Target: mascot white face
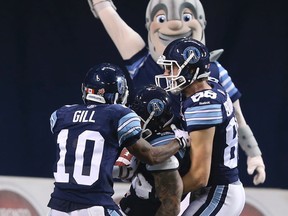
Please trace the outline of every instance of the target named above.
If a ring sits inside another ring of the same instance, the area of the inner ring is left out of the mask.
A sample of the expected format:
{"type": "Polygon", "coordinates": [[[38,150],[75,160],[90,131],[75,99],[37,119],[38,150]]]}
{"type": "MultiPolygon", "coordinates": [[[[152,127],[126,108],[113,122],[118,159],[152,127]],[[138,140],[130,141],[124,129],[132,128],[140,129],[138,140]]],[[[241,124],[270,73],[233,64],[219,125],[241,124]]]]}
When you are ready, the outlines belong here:
{"type": "Polygon", "coordinates": [[[167,45],[172,41],[178,38],[185,37],[190,37],[194,39],[198,40],[205,44],[205,37],[204,30],[206,25],[205,14],[202,5],[199,0],[150,0],[147,7],[146,12],[146,27],[148,31],[148,40],[149,48],[151,55],[156,62],[158,58],[162,54],[167,45]]]}

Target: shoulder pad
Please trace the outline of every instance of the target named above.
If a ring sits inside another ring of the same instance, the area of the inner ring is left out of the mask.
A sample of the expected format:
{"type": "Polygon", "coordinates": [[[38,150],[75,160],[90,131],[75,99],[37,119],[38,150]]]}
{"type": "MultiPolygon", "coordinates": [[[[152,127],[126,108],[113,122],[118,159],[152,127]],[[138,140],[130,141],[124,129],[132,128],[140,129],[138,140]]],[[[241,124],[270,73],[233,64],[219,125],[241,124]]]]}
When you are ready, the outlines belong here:
{"type": "Polygon", "coordinates": [[[214,50],[210,52],[210,62],[214,62],[217,61],[224,51],[224,49],[216,49],[218,50],[214,50]]]}

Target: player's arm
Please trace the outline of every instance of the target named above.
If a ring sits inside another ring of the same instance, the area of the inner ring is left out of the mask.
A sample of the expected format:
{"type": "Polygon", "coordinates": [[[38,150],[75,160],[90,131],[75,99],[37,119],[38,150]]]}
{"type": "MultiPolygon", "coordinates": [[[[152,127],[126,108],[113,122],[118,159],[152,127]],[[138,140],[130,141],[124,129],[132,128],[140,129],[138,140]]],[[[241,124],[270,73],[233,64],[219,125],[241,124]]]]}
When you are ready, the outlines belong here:
{"type": "Polygon", "coordinates": [[[239,144],[242,150],[246,153],[247,157],[247,171],[249,175],[252,175],[255,171],[256,173],[253,180],[253,184],[257,185],[264,182],[266,178],[265,166],[261,155],[262,155],[261,151],[255,138],[252,131],[249,126],[246,122],[241,109],[239,100],[236,100],[233,104],[237,121],[239,126],[238,130],[239,136],[239,144]]]}
{"type": "Polygon", "coordinates": [[[193,131],[189,133],[190,137],[190,149],[191,165],[189,171],[182,177],[183,183],[183,194],[194,191],[198,189],[207,185],[210,173],[212,156],[213,139],[215,132],[215,127],[210,128],[197,131],[193,131]]]}
{"type": "Polygon", "coordinates": [[[91,9],[95,17],[100,18],[101,21],[110,37],[114,43],[123,59],[125,60],[129,59],[141,50],[146,46],[144,41],[140,35],[136,32],[129,26],[123,20],[116,11],[116,9],[111,0],[88,0],[91,9]]]}
{"type": "Polygon", "coordinates": [[[180,149],[187,146],[184,144],[185,146],[177,139],[172,140],[169,144],[155,147],[153,147],[145,140],[141,138],[134,144],[129,146],[127,146],[127,148],[131,154],[132,154],[136,157],[143,162],[148,164],[150,165],[157,164],[163,162],[169,158],[173,155],[180,149]]]}

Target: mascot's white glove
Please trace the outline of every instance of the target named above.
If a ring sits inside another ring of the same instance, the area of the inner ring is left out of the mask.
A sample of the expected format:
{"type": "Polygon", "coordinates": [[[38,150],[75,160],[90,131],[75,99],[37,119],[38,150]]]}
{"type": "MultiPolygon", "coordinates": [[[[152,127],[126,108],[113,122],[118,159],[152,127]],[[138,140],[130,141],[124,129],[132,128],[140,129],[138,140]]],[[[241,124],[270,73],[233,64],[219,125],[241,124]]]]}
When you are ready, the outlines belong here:
{"type": "Polygon", "coordinates": [[[250,129],[249,125],[245,125],[239,126],[238,130],[239,136],[239,144],[246,154],[247,156],[247,171],[249,175],[252,175],[256,171],[253,181],[254,185],[257,185],[261,183],[264,183],[266,176],[265,167],[261,154],[262,154],[260,149],[251,129],[250,129]]]}
{"type": "Polygon", "coordinates": [[[188,132],[186,131],[181,130],[177,128],[174,124],[170,124],[172,125],[170,126],[174,133],[175,134],[175,138],[179,141],[180,149],[183,149],[187,147],[190,147],[189,136],[188,132]]]}
{"type": "Polygon", "coordinates": [[[110,7],[111,6],[115,11],[116,9],[116,8],[112,1],[113,0],[88,0],[88,3],[93,14],[96,18],[99,18],[98,14],[102,9],[106,7],[110,7]]]}
{"type": "Polygon", "coordinates": [[[247,162],[247,171],[249,175],[252,175],[255,171],[256,173],[254,177],[253,180],[254,185],[257,185],[264,182],[266,178],[265,166],[263,160],[261,156],[259,155],[260,156],[250,157],[248,155],[247,162]]]}

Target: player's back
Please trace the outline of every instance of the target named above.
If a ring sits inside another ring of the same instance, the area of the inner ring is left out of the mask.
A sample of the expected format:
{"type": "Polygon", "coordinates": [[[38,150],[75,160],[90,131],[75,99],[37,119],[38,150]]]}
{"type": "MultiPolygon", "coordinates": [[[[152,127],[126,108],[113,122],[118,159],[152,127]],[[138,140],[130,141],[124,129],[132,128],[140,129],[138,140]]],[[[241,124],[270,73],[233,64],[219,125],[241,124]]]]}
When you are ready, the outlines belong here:
{"type": "Polygon", "coordinates": [[[187,129],[189,133],[196,130],[206,129],[211,127],[215,127],[215,133],[213,141],[213,147],[211,167],[211,171],[208,185],[227,184],[234,182],[238,180],[238,171],[237,167],[238,161],[238,138],[237,127],[238,127],[234,112],[233,105],[227,93],[222,86],[214,82],[209,82],[212,88],[213,89],[199,91],[186,100],[183,105],[183,109],[187,125],[187,129]]]}
{"type": "Polygon", "coordinates": [[[126,145],[128,139],[134,136],[140,137],[140,126],[139,119],[136,114],[126,107],[116,104],[111,105],[105,104],[95,104],[91,105],[78,105],[64,106],[53,113],[51,117],[51,127],[55,140],[58,145],[58,158],[57,163],[54,168],[55,188],[51,196],[53,198],[50,203],[50,207],[64,211],[68,211],[57,205],[57,199],[67,200],[67,206],[73,203],[74,207],[68,207],[71,212],[73,208],[86,207],[97,205],[106,206],[111,209],[116,208],[111,197],[113,193],[113,183],[112,172],[113,166],[119,154],[120,147],[126,145]]]}

